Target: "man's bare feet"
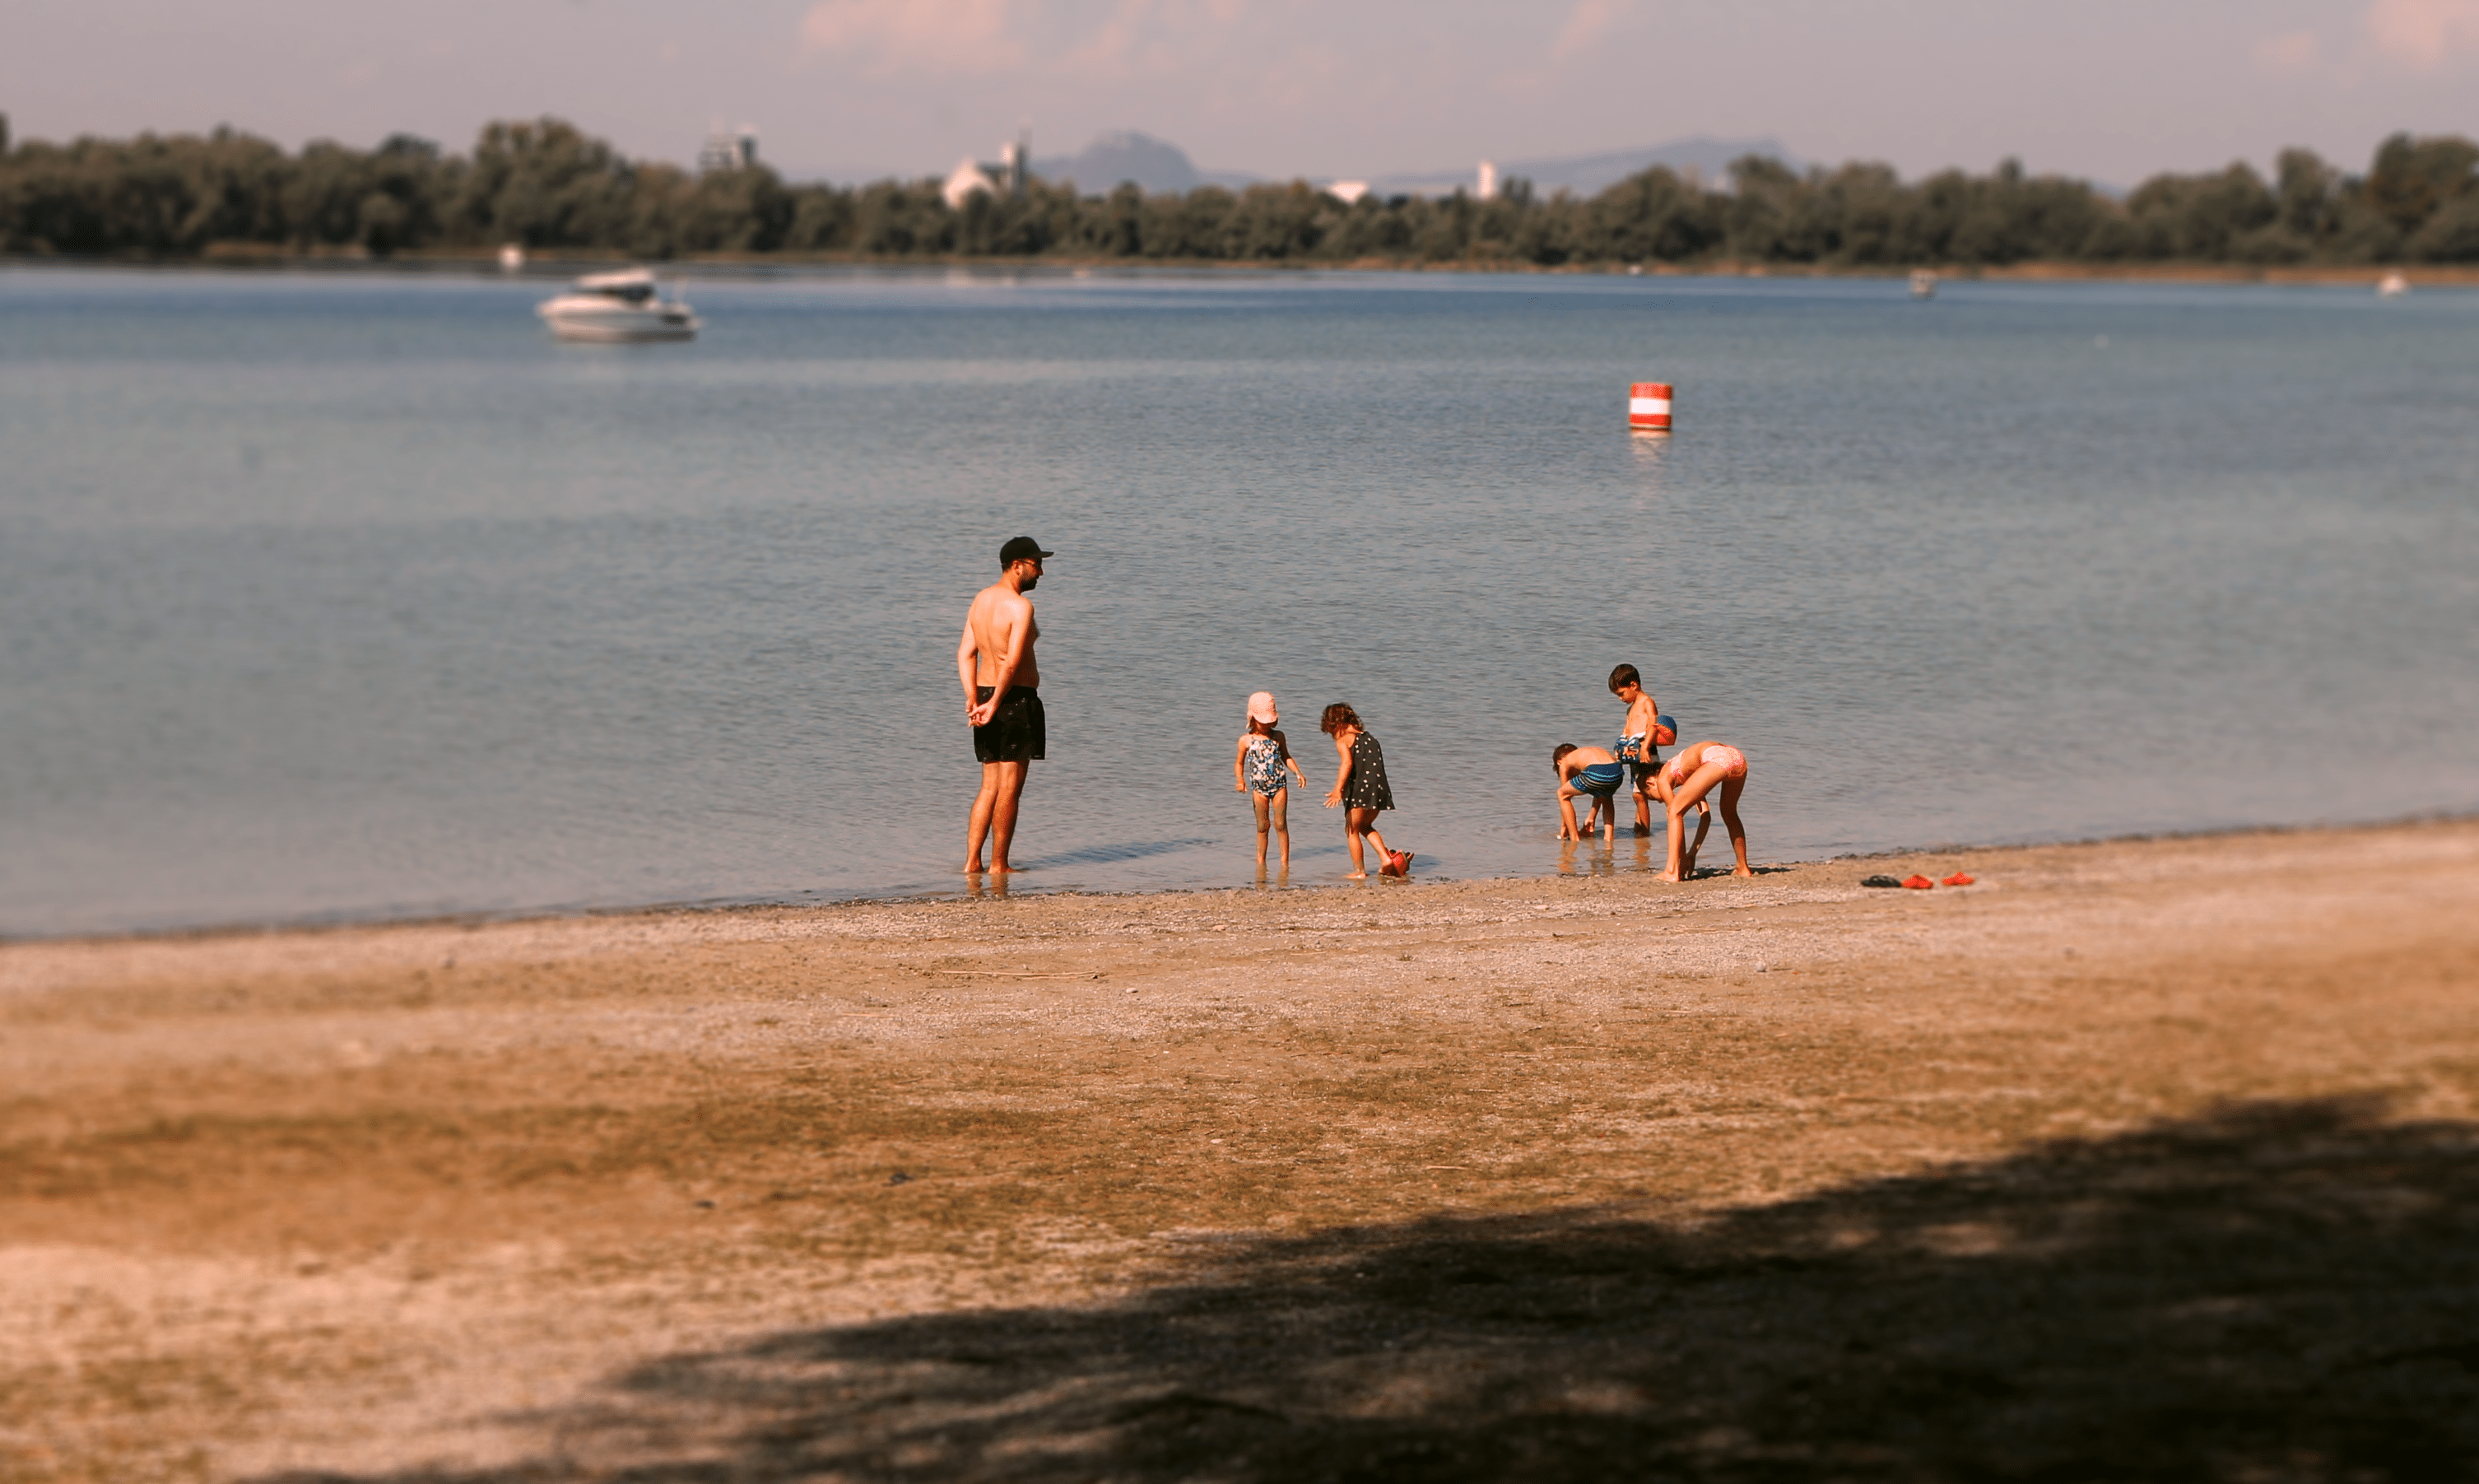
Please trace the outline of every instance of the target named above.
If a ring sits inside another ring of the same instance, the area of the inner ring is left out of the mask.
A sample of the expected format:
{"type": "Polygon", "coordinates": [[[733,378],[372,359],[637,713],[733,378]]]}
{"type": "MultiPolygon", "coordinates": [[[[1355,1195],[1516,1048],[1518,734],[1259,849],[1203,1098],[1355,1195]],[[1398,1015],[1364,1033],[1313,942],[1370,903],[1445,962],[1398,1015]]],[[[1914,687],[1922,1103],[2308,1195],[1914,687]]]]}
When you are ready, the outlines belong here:
{"type": "Polygon", "coordinates": [[[989,867],[990,874],[1014,874],[1028,868],[1016,867],[1001,862],[995,862],[989,867]]]}
{"type": "Polygon", "coordinates": [[[960,874],[971,875],[977,875],[984,874],[984,869],[979,860],[969,860],[961,869],[960,874]]]}
{"type": "Polygon", "coordinates": [[[1682,879],[1680,875],[1664,871],[1655,880],[1667,883],[1678,883],[1682,879]]]}
{"type": "Polygon", "coordinates": [[[1732,873],[1735,877],[1751,878],[1754,874],[1751,868],[1742,865],[1735,868],[1732,873]]]}

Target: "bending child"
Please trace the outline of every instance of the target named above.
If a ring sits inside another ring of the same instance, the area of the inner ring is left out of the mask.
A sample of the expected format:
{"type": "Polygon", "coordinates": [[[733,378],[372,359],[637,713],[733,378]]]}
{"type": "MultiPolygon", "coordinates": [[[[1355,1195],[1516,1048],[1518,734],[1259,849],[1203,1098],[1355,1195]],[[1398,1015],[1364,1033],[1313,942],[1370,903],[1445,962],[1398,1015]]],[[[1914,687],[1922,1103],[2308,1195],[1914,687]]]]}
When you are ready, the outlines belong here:
{"type": "Polygon", "coordinates": [[[1288,873],[1291,853],[1287,820],[1288,781],[1285,770],[1305,788],[1305,776],[1289,750],[1285,734],[1274,726],[1280,717],[1271,692],[1254,692],[1247,701],[1248,729],[1239,739],[1235,761],[1235,789],[1250,794],[1257,821],[1256,865],[1261,877],[1265,869],[1269,829],[1279,838],[1281,869],[1288,873]]]}
{"type": "Polygon", "coordinates": [[[1395,807],[1386,775],[1382,749],[1347,704],[1336,703],[1324,708],[1319,728],[1333,738],[1341,760],[1335,787],[1324,800],[1326,807],[1345,806],[1345,833],[1353,866],[1348,879],[1366,879],[1363,837],[1373,843],[1381,858],[1380,875],[1406,876],[1413,853],[1390,851],[1376,828],[1377,813],[1395,807]]]}
{"type": "Polygon", "coordinates": [[[1580,840],[1590,832],[1597,820],[1606,840],[1614,837],[1615,795],[1625,778],[1625,769],[1610,751],[1562,742],[1553,751],[1552,761],[1559,782],[1557,795],[1561,817],[1560,840],[1580,840]],[[1575,800],[1580,797],[1592,799],[1585,824],[1579,829],[1574,810],[1575,800]]]}
{"type": "MultiPolygon", "coordinates": [[[[1659,879],[1672,882],[1687,880],[1694,871],[1694,851],[1685,847],[1683,814],[1720,785],[1720,810],[1737,859],[1733,875],[1749,878],[1753,874],[1748,863],[1745,832],[1736,808],[1748,776],[1748,763],[1743,752],[1725,743],[1708,740],[1681,749],[1653,776],[1654,796],[1664,803],[1668,811],[1667,868],[1659,879]]],[[[1696,845],[1700,848],[1710,815],[1699,827],[1696,845]]]]}

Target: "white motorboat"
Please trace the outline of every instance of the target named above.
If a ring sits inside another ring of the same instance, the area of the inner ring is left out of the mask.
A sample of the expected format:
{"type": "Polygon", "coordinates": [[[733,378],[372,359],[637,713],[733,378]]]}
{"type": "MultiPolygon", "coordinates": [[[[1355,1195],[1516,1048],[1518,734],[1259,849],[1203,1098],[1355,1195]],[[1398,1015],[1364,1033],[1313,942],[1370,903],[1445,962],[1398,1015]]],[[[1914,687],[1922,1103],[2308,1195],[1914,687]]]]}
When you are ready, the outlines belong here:
{"type": "Polygon", "coordinates": [[[537,312],[559,339],[608,343],[690,340],[702,323],[683,300],[663,298],[652,271],[638,269],[582,276],[565,293],[539,305],[537,312]]]}
{"type": "Polygon", "coordinates": [[[1938,288],[1938,275],[1932,270],[1923,269],[1913,270],[1909,276],[1909,291],[1912,298],[1924,300],[1933,298],[1938,288]]]}

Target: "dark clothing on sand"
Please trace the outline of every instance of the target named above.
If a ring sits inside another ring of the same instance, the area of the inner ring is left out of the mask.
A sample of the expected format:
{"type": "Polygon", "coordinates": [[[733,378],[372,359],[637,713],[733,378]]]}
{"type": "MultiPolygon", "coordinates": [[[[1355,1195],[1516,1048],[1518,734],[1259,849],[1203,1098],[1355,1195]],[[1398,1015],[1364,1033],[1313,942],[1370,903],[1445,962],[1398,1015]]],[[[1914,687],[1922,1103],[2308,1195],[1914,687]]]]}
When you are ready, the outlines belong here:
{"type": "MultiPolygon", "coordinates": [[[[1036,688],[1013,685],[1004,696],[987,724],[972,729],[976,758],[983,763],[1039,760],[1045,756],[1046,718],[1036,688]]],[[[986,702],[993,693],[993,686],[976,686],[975,704],[986,702]]]]}
{"type": "Polygon", "coordinates": [[[1342,804],[1349,808],[1379,810],[1390,810],[1395,807],[1386,774],[1381,746],[1371,734],[1363,729],[1351,745],[1351,770],[1343,791],[1342,804]]]}

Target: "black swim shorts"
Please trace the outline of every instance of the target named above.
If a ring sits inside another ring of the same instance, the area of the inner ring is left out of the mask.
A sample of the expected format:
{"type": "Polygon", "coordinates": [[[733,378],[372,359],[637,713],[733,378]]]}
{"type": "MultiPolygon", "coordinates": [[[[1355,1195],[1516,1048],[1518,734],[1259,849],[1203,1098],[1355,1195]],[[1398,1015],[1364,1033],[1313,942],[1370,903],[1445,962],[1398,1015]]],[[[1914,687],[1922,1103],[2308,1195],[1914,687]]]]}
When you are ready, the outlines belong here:
{"type": "MultiPolygon", "coordinates": [[[[1018,686],[1009,688],[986,725],[972,729],[976,758],[983,763],[1037,760],[1045,757],[1046,721],[1043,705],[1035,688],[1018,686]]],[[[986,702],[992,693],[992,687],[976,687],[976,704],[986,702]]]]}

